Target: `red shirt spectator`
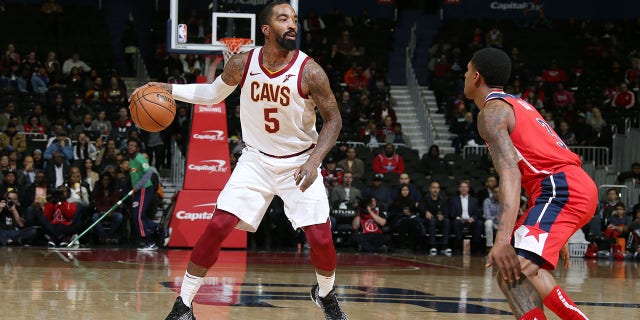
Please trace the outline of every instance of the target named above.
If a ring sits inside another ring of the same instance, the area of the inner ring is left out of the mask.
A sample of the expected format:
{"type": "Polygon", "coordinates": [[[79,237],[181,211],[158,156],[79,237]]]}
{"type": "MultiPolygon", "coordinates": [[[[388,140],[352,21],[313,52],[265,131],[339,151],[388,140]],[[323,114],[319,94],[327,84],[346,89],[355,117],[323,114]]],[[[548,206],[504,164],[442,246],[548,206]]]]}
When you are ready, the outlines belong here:
{"type": "Polygon", "coordinates": [[[552,83],[565,82],[567,81],[567,76],[565,71],[559,68],[558,68],[556,63],[552,63],[551,67],[543,72],[543,80],[548,83],[552,83]]]}
{"type": "Polygon", "coordinates": [[[58,224],[71,225],[72,220],[75,216],[76,212],[76,204],[64,201],[62,203],[56,204],[49,202],[45,203],[44,207],[43,212],[44,217],[52,223],[50,224],[58,224]]]}
{"type": "Polygon", "coordinates": [[[635,97],[633,93],[628,90],[628,86],[624,83],[622,83],[619,88],[620,88],[620,92],[616,94],[613,98],[612,105],[613,108],[623,109],[628,109],[632,108],[635,104],[635,97]]]}
{"type": "Polygon", "coordinates": [[[562,108],[575,104],[575,99],[572,93],[564,88],[564,87],[560,82],[557,86],[557,90],[554,92],[553,97],[553,104],[555,107],[562,108]]]}
{"type": "Polygon", "coordinates": [[[385,174],[390,172],[403,173],[405,169],[404,162],[403,158],[399,155],[395,153],[395,149],[392,143],[386,143],[384,153],[381,153],[376,156],[373,161],[373,169],[375,173],[380,173],[385,174]]]}

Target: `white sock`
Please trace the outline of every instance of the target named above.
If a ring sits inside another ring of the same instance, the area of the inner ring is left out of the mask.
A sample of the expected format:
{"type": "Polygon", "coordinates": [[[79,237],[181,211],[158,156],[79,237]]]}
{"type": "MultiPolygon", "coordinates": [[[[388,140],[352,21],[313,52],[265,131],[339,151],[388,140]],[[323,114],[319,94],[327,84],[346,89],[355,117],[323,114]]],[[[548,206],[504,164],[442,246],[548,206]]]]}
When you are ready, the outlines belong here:
{"type": "Polygon", "coordinates": [[[325,297],[333,288],[335,280],[335,273],[331,276],[329,277],[321,275],[316,272],[317,281],[319,286],[319,294],[317,294],[321,297],[325,297]]]}
{"type": "Polygon", "coordinates": [[[197,292],[204,281],[203,277],[198,277],[191,275],[187,272],[185,272],[184,278],[181,286],[180,297],[182,297],[183,302],[186,306],[191,307],[192,302],[197,292]]]}

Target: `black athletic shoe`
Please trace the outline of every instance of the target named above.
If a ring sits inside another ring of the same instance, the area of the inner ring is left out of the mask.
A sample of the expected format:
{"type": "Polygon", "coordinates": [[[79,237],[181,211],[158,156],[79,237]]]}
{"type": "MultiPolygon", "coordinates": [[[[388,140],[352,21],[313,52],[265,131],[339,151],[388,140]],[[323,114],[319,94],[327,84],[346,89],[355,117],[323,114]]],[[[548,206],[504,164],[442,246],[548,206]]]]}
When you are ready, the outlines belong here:
{"type": "Polygon", "coordinates": [[[312,301],[321,308],[325,316],[325,320],[348,320],[347,316],[343,311],[340,305],[335,292],[335,288],[330,291],[326,297],[319,297],[318,293],[319,291],[319,285],[317,284],[312,287],[310,294],[312,301]]]}
{"type": "Polygon", "coordinates": [[[176,300],[172,309],[168,316],[167,315],[166,320],[195,320],[192,307],[187,307],[183,302],[182,298],[179,295],[176,300]]]}

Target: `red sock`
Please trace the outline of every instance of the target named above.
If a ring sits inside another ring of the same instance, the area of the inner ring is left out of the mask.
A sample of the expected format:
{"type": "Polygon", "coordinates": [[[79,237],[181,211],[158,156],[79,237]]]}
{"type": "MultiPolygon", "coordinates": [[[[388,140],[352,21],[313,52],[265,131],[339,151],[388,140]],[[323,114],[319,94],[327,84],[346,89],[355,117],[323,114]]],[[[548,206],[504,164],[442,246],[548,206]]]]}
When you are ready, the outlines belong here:
{"type": "Polygon", "coordinates": [[[217,261],[221,248],[222,243],[233,230],[239,221],[239,218],[232,214],[223,210],[218,209],[215,212],[206,229],[197,242],[191,254],[190,260],[197,265],[202,267],[209,268],[217,261]]]}
{"type": "Polygon", "coordinates": [[[529,311],[519,318],[519,320],[547,320],[546,316],[541,308],[536,308],[529,311]]]}
{"type": "Polygon", "coordinates": [[[588,319],[584,314],[569,297],[563,289],[558,286],[555,286],[548,296],[544,298],[543,303],[545,306],[551,310],[562,319],[575,320],[581,320],[588,319]]]}

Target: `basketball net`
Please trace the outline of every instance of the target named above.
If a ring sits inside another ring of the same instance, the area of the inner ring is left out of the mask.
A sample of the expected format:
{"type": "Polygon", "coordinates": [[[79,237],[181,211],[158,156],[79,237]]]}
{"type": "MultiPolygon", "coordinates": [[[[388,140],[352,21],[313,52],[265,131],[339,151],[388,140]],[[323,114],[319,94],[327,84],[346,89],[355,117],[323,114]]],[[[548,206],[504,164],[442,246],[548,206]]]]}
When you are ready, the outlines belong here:
{"type": "Polygon", "coordinates": [[[251,39],[247,38],[221,38],[219,42],[225,44],[225,49],[222,50],[223,52],[225,66],[229,59],[234,55],[241,52],[241,47],[247,45],[254,43],[251,39]]]}

